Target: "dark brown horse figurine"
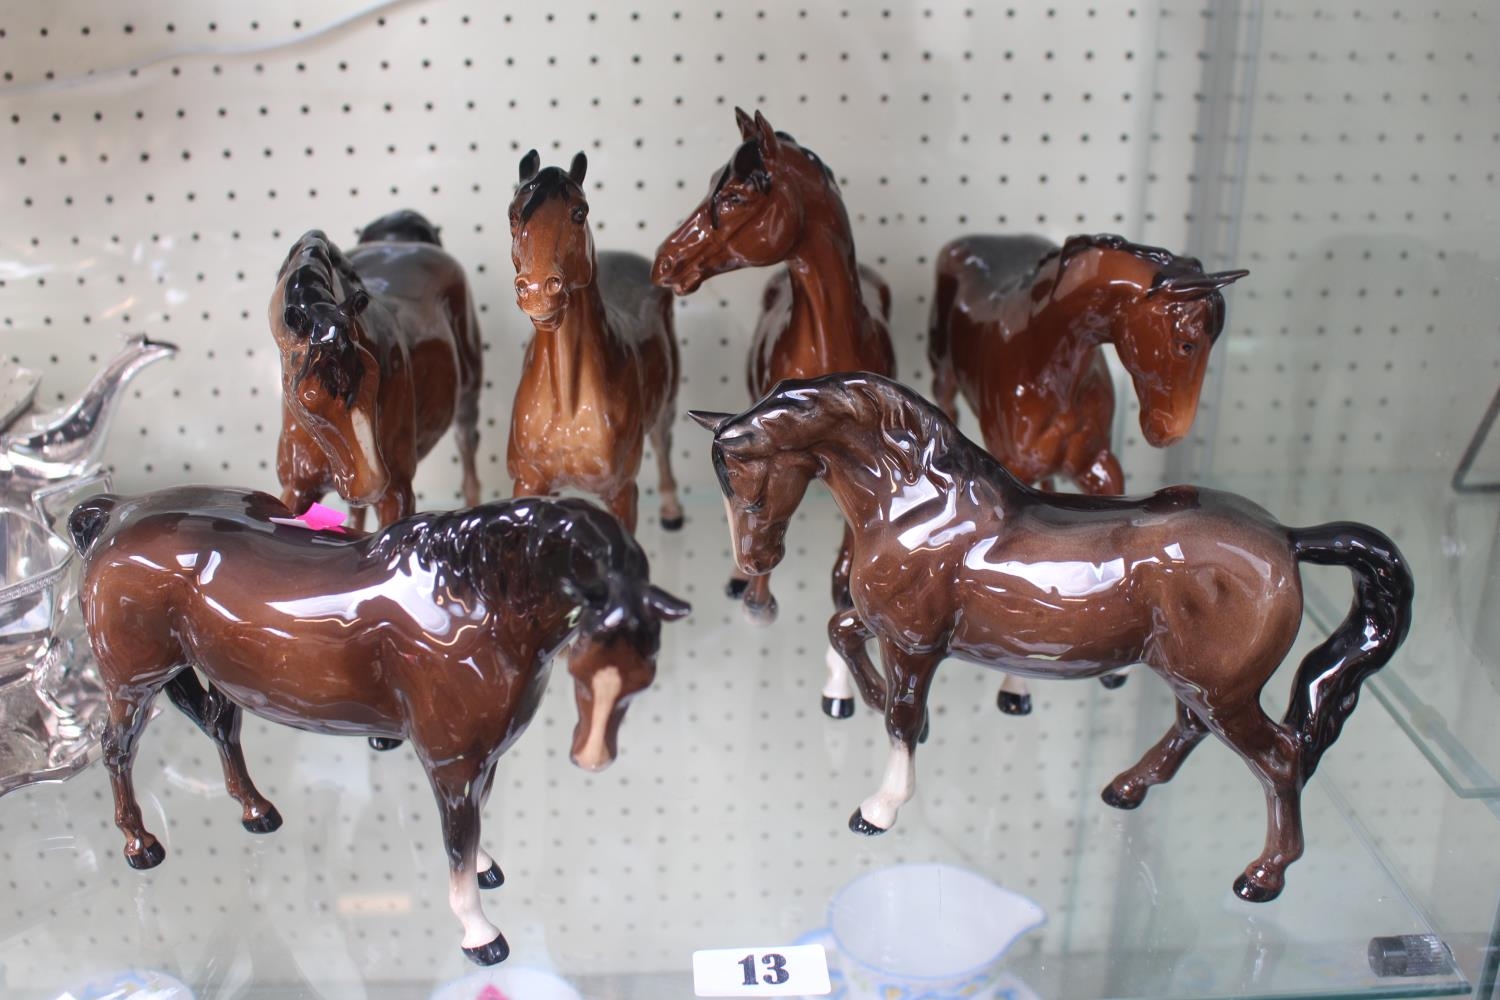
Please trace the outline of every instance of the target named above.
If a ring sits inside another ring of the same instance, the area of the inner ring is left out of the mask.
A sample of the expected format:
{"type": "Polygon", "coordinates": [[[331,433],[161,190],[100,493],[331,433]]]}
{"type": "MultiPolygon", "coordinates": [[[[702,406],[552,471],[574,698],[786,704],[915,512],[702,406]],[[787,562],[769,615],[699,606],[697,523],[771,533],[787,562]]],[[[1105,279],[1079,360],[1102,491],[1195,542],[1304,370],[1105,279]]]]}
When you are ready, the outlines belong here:
{"type": "MultiPolygon", "coordinates": [[[[1199,260],[1107,235],[1070,237],[1060,248],[1039,236],[973,236],[953,240],[939,254],[928,345],[935,401],[956,421],[955,397],[960,391],[977,416],[986,448],[1019,480],[1051,489],[1055,476],[1067,475],[1088,495],[1118,495],[1124,492],[1123,472],[1110,444],[1115,410],[1114,386],[1101,348],[1112,343],[1140,398],[1140,427],[1147,442],[1161,448],[1183,438],[1194,420],[1210,350],[1222,330],[1225,312],[1221,288],[1249,273],[1241,270],[1205,274],[1199,260]]],[[[1007,714],[1027,714],[1031,703],[1024,682],[1007,676],[998,699],[1007,714]]],[[[1116,687],[1125,675],[1107,675],[1100,679],[1116,687]]]]}
{"type": "Polygon", "coordinates": [[[435,227],[415,212],[401,211],[379,219],[362,231],[359,244],[346,256],[319,230],[310,231],[296,242],[282,266],[269,309],[270,325],[282,359],[283,425],[278,447],[277,468],[286,505],[301,513],[332,488],[357,509],[356,523],[362,522],[362,507],[373,504],[382,526],[410,514],[414,507],[412,482],[418,464],[452,424],[456,424],[465,503],[474,506],[480,497],[475,461],[481,370],[481,342],[474,302],[461,266],[440,247],[435,227]]]}
{"type": "MultiPolygon", "coordinates": [[[[851,226],[833,174],[817,155],[771,127],[760,112],[753,119],[737,107],[735,113],[742,140],[728,164],[713,176],[710,193],[658,250],[651,279],[683,296],[696,290],[709,277],[737,269],[787,263],[768,282],[749,357],[748,381],[751,398],[756,400],[782,379],[812,377],[840,371],[863,370],[893,375],[894,355],[888,327],[891,300],[889,288],[878,274],[856,262],[851,226]]],[[[776,607],[767,576],[730,581],[730,595],[744,594],[745,608],[755,622],[774,620],[776,607]]],[[[825,710],[841,716],[853,711],[852,692],[838,667],[825,690],[825,710]]],[[[846,532],[833,573],[833,594],[837,607],[848,607],[849,537],[846,532]]]]}
{"type": "Polygon", "coordinates": [[[517,303],[535,327],[513,406],[507,461],[516,495],[543,495],[571,486],[598,495],[633,533],[637,522],[637,477],[648,432],[658,464],[662,527],[674,531],[682,526],[683,514],[669,460],[680,362],[673,333],[672,294],[651,285],[649,261],[635,253],[595,252],[583,187],[588,160],[578,152],[567,172],[553,166],[542,170],[535,149],[520,161],[520,186],[509,209],[517,303]]]}
{"type": "Polygon", "coordinates": [[[314,531],[293,522],[291,510],[267,494],[225,488],[181,487],[129,499],[103,494],[77,506],[69,530],[82,554],[80,599],[110,709],[103,744],[127,860],[133,868],[152,868],[165,858],[163,846],[144,826],[131,781],[132,762],[155,695],[162,690],[213,740],[220,753],[228,793],[240,804],[247,831],[275,831],[282,819],[247,774],[239,739],[242,709],[311,732],[411,740],[435,790],[450,869],[450,905],[463,926],[463,951],[482,965],[504,960],[509,947],[483,911],[477,890],[501,884],[500,870],[479,845],[480,813],[492,784],[496,760],[524,732],[544,691],[550,658],[577,636],[568,660],[579,710],[571,758],[594,771],[611,762],[627,702],[653,680],[661,622],[687,615],[689,606],[649,583],[647,557],[615,518],[582,500],[525,499],[403,519],[372,535],[314,531]]]}
{"type": "Polygon", "coordinates": [[[1029,677],[1081,679],[1143,661],[1166,681],[1178,700],[1176,722],[1160,742],[1104,789],[1105,802],[1123,809],[1139,806],[1150,786],[1167,781],[1207,732],[1217,735],[1245,760],[1265,788],[1269,820],[1265,849],[1235,882],[1235,893],[1250,901],[1269,900],[1283,889],[1285,868],[1303,854],[1299,793],[1356,705],[1361,682],[1389,661],[1410,627],[1413,587],[1407,566],[1392,542],[1377,530],[1350,522],[1288,529],[1252,502],[1230,494],[1179,485],[1140,499],[1048,494],[1021,483],[981,448],[964,438],[938,408],[891,380],[864,373],[785,383],[739,416],[693,413],[694,419],[715,430],[713,460],[728,505],[739,568],[752,576],[767,573],[784,557],[783,534],[811,479],[823,478],[853,532],[852,612],[835,613],[828,629],[870,705],[884,713],[892,748],[883,782],[851,817],[850,828],[869,835],[889,829],[915,789],[913,754],[925,721],[928,690],[939,662],[951,655],[1029,677]],[[1264,714],[1258,697],[1296,638],[1303,611],[1299,561],[1347,566],[1354,576],[1355,598],[1349,617],[1301,662],[1288,711],[1279,725],[1264,714]],[[885,675],[878,676],[864,649],[872,634],[878,641],[885,675]]]}

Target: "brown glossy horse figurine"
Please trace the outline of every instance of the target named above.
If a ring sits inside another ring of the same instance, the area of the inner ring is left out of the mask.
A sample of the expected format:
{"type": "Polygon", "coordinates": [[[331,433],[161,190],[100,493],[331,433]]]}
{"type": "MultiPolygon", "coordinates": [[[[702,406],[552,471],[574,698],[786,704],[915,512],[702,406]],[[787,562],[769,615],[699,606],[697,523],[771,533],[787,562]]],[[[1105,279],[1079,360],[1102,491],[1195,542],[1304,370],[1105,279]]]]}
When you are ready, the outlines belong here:
{"type": "Polygon", "coordinates": [[[371,535],[314,531],[293,523],[291,510],[267,494],[226,488],[180,487],[128,499],[105,494],[78,505],[69,526],[82,557],[80,600],[110,709],[103,745],[128,863],[137,869],[160,865],[166,851],[144,826],[131,781],[132,762],[156,693],[164,690],[219,749],[228,793],[242,806],[242,824],[253,833],[272,832],[282,820],[247,774],[239,739],[242,710],[314,733],[410,739],[436,793],[450,873],[450,905],[463,927],[463,949],[475,962],[494,965],[509,953],[504,937],[485,917],[477,890],[503,882],[499,868],[479,846],[480,814],[493,782],[495,763],[528,726],[545,688],[550,658],[576,637],[569,659],[578,709],[571,759],[595,771],[612,762],[626,705],[654,678],[661,622],[686,616],[689,606],[650,584],[647,557],[615,518],[585,501],[530,498],[407,518],[371,535]]]}
{"type": "MultiPolygon", "coordinates": [[[[955,396],[960,392],[977,416],[985,446],[1018,480],[1051,489],[1056,476],[1066,475],[1087,495],[1118,495],[1124,492],[1123,470],[1110,445],[1116,400],[1102,345],[1113,344],[1140,401],[1140,428],[1147,442],[1162,448],[1183,438],[1193,422],[1211,348],[1221,333],[1226,312],[1220,289],[1249,273],[1243,270],[1205,273],[1199,260],[1108,235],[1070,237],[1060,248],[1041,237],[972,235],[948,243],[939,253],[928,345],[935,401],[956,422],[955,396]]],[[[998,703],[1006,714],[1027,714],[1032,702],[1023,682],[1007,676],[998,703]]],[[[1123,673],[1100,678],[1110,687],[1124,682],[1123,673]]]]}
{"type": "Polygon", "coordinates": [[[1170,779],[1191,750],[1211,731],[1241,756],[1265,787],[1269,823],[1265,848],[1234,883],[1235,893],[1250,901],[1269,900],[1282,891],[1286,867],[1303,854],[1299,793],[1356,705],[1361,681],[1388,662],[1410,628],[1413,584],[1405,562],[1389,538],[1367,526],[1346,521],[1307,528],[1286,528],[1255,504],[1231,494],[1179,485],[1140,499],[1051,494],[1030,488],[960,433],[938,408],[891,380],[866,373],[786,382],[742,415],[692,413],[714,432],[713,461],[727,502],[736,557],[745,574],[766,574],[782,559],[784,530],[812,478],[823,478],[853,532],[852,612],[835,613],[828,630],[870,705],[884,712],[891,750],[883,782],[849,820],[854,831],[872,835],[890,828],[915,789],[913,754],[925,722],[928,691],[938,664],[950,655],[1032,678],[1086,678],[1143,661],[1168,684],[1177,698],[1176,722],[1159,743],[1103,790],[1104,801],[1119,808],[1136,808],[1150,787],[1170,779]],[[1290,707],[1279,725],[1264,714],[1259,694],[1293,644],[1303,612],[1299,562],[1348,566],[1355,581],[1350,616],[1298,667],[1290,707]],[[878,676],[864,649],[872,634],[878,641],[885,675],[878,676]]]}
{"type": "Polygon", "coordinates": [[[570,486],[598,495],[632,533],[637,525],[638,473],[648,432],[658,464],[662,528],[678,530],[684,521],[669,457],[680,363],[674,337],[672,295],[651,285],[649,260],[629,252],[595,252],[588,219],[588,202],[582,187],[588,163],[583,152],[576,154],[567,173],[556,167],[540,168],[540,156],[532,149],[520,162],[520,185],[509,209],[517,304],[535,326],[514,400],[507,460],[515,495],[545,495],[570,486]]]}
{"type": "Polygon", "coordinates": [[[283,425],[278,446],[277,469],[286,505],[301,513],[332,488],[355,508],[356,525],[362,523],[364,506],[373,505],[383,526],[414,512],[413,480],[418,463],[453,424],[457,429],[465,503],[472,506],[480,499],[475,465],[482,348],[474,302],[461,266],[441,248],[435,228],[417,212],[400,211],[377,220],[362,231],[359,244],[346,256],[318,229],[298,239],[283,263],[269,309],[270,326],[282,358],[283,425]]]}
{"type": "MultiPolygon", "coordinates": [[[[742,141],[727,164],[713,176],[710,193],[658,250],[651,279],[683,296],[696,290],[707,278],[736,269],[784,264],[768,282],[748,361],[748,382],[751,398],[758,399],[780,380],[857,370],[894,374],[894,354],[889,331],[890,289],[878,274],[856,262],[851,226],[832,172],[816,155],[784,133],[775,131],[759,111],[752,118],[737,107],[735,113],[742,141]]],[[[729,594],[744,597],[746,611],[755,622],[773,621],[777,611],[768,576],[731,580],[729,594]]],[[[824,693],[825,711],[842,717],[853,711],[852,692],[830,653],[830,682],[824,693]]],[[[849,537],[846,531],[833,574],[832,590],[837,607],[848,607],[849,537]]]]}

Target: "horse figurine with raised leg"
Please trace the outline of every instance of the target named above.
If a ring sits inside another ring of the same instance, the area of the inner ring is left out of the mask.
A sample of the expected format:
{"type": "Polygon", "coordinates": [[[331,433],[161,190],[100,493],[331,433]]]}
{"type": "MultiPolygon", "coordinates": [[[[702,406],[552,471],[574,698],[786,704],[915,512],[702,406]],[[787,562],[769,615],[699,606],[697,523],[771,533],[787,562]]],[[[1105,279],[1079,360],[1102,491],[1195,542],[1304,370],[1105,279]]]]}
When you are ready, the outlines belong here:
{"type": "MultiPolygon", "coordinates": [[[[651,277],[681,295],[691,294],[709,277],[738,269],[786,264],[767,282],[748,360],[748,383],[751,399],[758,399],[780,380],[859,370],[893,376],[896,363],[889,330],[891,292],[877,272],[857,263],[851,226],[835,178],[821,158],[785,133],[775,131],[759,111],[752,117],[736,107],[735,114],[742,140],[727,164],[713,176],[710,193],[658,250],[651,277]]],[[[728,586],[731,596],[742,596],[752,621],[770,622],[777,612],[768,576],[734,577],[728,586]]],[[[827,657],[829,674],[823,693],[823,709],[831,717],[844,718],[853,713],[853,692],[841,659],[830,650],[827,657]]],[[[834,606],[848,608],[849,536],[846,530],[832,574],[834,606]]]]}
{"type": "Polygon", "coordinates": [[[1103,800],[1121,809],[1138,807],[1151,786],[1170,780],[1191,750],[1211,731],[1242,757],[1265,788],[1269,822],[1265,848],[1236,881],[1233,890],[1247,901],[1271,900],[1283,890],[1285,869],[1303,853],[1300,792],[1356,704],[1361,683],[1392,658],[1411,623],[1412,578],[1395,544],[1375,529],[1348,521],[1291,529],[1239,496],[1181,485],[1139,499],[1041,493],[1018,480],[984,450],[963,437],[941,410],[892,380],[862,373],[783,383],[742,415],[693,413],[694,420],[714,430],[713,461],[724,493],[740,570],[753,576],[770,572],[784,556],[783,534],[812,477],[823,479],[852,530],[851,613],[836,613],[828,628],[868,703],[884,713],[891,748],[883,780],[849,820],[854,831],[873,835],[889,829],[915,790],[914,754],[925,719],[928,690],[938,664],[950,655],[1024,676],[1061,679],[1094,677],[1142,661],[1167,682],[1177,700],[1176,722],[1161,741],[1104,789],[1103,800]],[[1300,562],[1346,566],[1353,574],[1355,595],[1349,617],[1298,667],[1290,706],[1280,724],[1265,716],[1259,694],[1291,647],[1303,614],[1300,562]],[[884,670],[878,675],[864,648],[869,636],[877,638],[884,670]]]}
{"type": "Polygon", "coordinates": [[[495,964],[508,955],[506,940],[484,914],[478,890],[504,881],[498,866],[479,846],[480,817],[499,757],[525,731],[544,691],[550,659],[567,645],[578,710],[571,759],[586,770],[601,770],[615,758],[618,730],[630,699],[654,679],[661,622],[686,616],[689,606],[649,583],[647,556],[613,516],[582,500],[523,499],[406,518],[370,535],[311,530],[298,524],[289,508],[268,494],[226,488],[180,487],[129,499],[105,494],[77,505],[68,524],[82,556],[80,599],[109,703],[103,751],[129,865],[143,870],[162,863],[166,851],[144,825],[132,784],[132,762],[156,695],[162,691],[216,743],[229,793],[242,807],[242,825],[253,834],[274,831],[283,820],[247,773],[239,738],[242,710],[314,733],[410,739],[435,791],[450,871],[450,906],[463,927],[463,951],[479,964],[495,964]]]}
{"type": "Polygon", "coordinates": [[[362,523],[364,506],[374,506],[381,526],[414,512],[413,480],[417,466],[452,425],[456,427],[466,506],[479,503],[479,485],[475,466],[482,349],[475,304],[461,265],[442,249],[434,226],[414,211],[400,211],[376,220],[362,231],[359,244],[345,256],[320,230],[309,231],[294,244],[281,268],[269,309],[270,326],[282,360],[283,425],[278,445],[277,468],[285,504],[300,513],[333,489],[355,508],[356,525],[362,523]]]}
{"type": "Polygon", "coordinates": [[[534,149],[520,161],[520,185],[509,210],[517,303],[535,327],[514,401],[507,460],[515,495],[546,495],[570,486],[598,495],[632,533],[637,524],[637,478],[648,433],[658,462],[662,528],[676,531],[684,523],[670,456],[680,360],[673,335],[672,294],[651,284],[649,260],[629,252],[595,252],[583,183],[588,165],[584,153],[576,154],[568,171],[555,167],[542,168],[534,149]]]}
{"type": "MultiPolygon", "coordinates": [[[[1204,273],[1200,260],[1107,235],[1069,237],[1060,248],[1042,237],[971,235],[949,242],[939,253],[928,344],[935,402],[956,422],[955,396],[961,393],[977,417],[985,447],[1020,481],[1050,489],[1056,477],[1067,476],[1087,495],[1123,494],[1124,476],[1111,444],[1116,397],[1102,347],[1112,343],[1139,396],[1141,433],[1152,446],[1165,447],[1183,438],[1193,423],[1210,351],[1224,326],[1225,306],[1220,289],[1249,273],[1243,270],[1204,273]]],[[[997,703],[1008,714],[1028,714],[1032,701],[1023,681],[1007,676],[997,703]]],[[[1106,674],[1100,679],[1113,688],[1124,682],[1124,674],[1106,674]]]]}

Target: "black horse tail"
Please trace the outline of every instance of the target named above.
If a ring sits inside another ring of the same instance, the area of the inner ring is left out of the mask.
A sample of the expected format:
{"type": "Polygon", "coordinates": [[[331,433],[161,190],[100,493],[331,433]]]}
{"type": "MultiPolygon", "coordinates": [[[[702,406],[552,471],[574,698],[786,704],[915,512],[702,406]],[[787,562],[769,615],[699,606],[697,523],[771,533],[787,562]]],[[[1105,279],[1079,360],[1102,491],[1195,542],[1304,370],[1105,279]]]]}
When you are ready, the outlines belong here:
{"type": "Polygon", "coordinates": [[[100,494],[79,503],[74,509],[68,519],[69,532],[78,551],[82,554],[87,555],[91,547],[107,527],[118,498],[110,494],[100,494]]]}
{"type": "Polygon", "coordinates": [[[438,228],[420,213],[409,209],[402,209],[380,217],[364,227],[359,236],[360,244],[382,241],[426,243],[442,247],[438,228]]]}
{"type": "Polygon", "coordinates": [[[1292,699],[1282,722],[1296,732],[1301,744],[1302,780],[1310,779],[1323,753],[1333,744],[1356,704],[1361,683],[1388,662],[1406,637],[1411,624],[1414,583],[1406,561],[1392,541],[1378,530],[1353,522],[1335,522],[1303,529],[1288,529],[1293,552],[1297,560],[1326,565],[1348,566],[1354,578],[1354,597],[1350,613],[1330,636],[1306,655],[1298,669],[1292,699]]]}

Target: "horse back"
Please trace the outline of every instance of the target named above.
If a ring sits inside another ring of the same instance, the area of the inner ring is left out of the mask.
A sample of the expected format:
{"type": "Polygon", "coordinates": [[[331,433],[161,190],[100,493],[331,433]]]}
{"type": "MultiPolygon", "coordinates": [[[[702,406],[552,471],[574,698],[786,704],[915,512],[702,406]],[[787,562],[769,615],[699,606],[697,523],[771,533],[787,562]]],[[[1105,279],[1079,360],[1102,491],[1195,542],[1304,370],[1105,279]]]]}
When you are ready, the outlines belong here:
{"type": "Polygon", "coordinates": [[[646,406],[646,427],[653,426],[664,405],[675,401],[680,365],[674,330],[672,293],[654,285],[650,279],[652,261],[636,253],[620,251],[599,251],[596,260],[596,281],[606,312],[606,328],[637,361],[643,401],[646,406]]]}

